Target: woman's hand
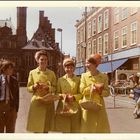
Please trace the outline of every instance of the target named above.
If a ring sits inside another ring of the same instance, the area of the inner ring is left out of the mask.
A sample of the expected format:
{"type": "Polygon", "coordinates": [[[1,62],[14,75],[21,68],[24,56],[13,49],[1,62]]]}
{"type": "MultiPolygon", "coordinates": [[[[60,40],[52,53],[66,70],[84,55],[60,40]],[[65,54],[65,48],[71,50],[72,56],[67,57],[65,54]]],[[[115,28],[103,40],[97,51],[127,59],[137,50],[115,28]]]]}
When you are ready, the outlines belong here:
{"type": "Polygon", "coordinates": [[[40,88],[40,84],[38,82],[36,83],[32,86],[32,88],[34,91],[40,88]]]}
{"type": "Polygon", "coordinates": [[[95,84],[95,86],[97,93],[101,94],[104,88],[104,83],[98,83],[100,84],[95,84]]]}
{"type": "Polygon", "coordinates": [[[96,88],[94,84],[92,84],[90,90],[91,94],[92,93],[96,91],[96,88]]]}
{"type": "Polygon", "coordinates": [[[72,95],[68,94],[67,96],[66,94],[66,102],[70,103],[74,101],[75,101],[75,97],[72,95]]]}

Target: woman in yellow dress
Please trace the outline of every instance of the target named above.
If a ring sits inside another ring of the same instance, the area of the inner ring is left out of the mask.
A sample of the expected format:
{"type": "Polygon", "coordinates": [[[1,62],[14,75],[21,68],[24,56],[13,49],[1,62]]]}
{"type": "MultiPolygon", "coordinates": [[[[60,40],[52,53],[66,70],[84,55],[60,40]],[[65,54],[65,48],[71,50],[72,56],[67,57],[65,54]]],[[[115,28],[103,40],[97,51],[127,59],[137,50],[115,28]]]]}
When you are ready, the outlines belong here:
{"type": "Polygon", "coordinates": [[[45,50],[41,50],[41,51],[36,52],[35,57],[36,62],[37,60],[38,66],[36,69],[30,71],[28,79],[27,88],[30,93],[32,93],[32,97],[29,111],[28,115],[27,126],[27,130],[31,132],[42,133],[46,132],[51,131],[53,123],[54,113],[54,102],[48,102],[48,103],[44,101],[45,97],[48,95],[55,93],[56,87],[56,77],[53,71],[52,71],[47,68],[48,62],[48,58],[47,53],[45,50]]]}
{"type": "Polygon", "coordinates": [[[110,128],[108,119],[105,107],[105,105],[103,97],[109,96],[108,81],[107,75],[106,75],[102,73],[97,70],[97,65],[98,65],[96,60],[93,56],[89,56],[91,57],[86,61],[86,66],[88,69],[88,71],[87,72],[82,74],[81,77],[80,88],[80,92],[81,92],[83,96],[83,100],[89,100],[91,97],[91,100],[95,102],[96,104],[100,106],[100,110],[97,111],[93,110],[87,110],[83,108],[82,109],[81,129],[81,132],[84,133],[108,133],[110,132],[110,128]],[[100,88],[99,86],[100,84],[100,88]]]}
{"type": "Polygon", "coordinates": [[[81,111],[80,107],[78,103],[78,102],[81,97],[81,95],[79,91],[80,78],[75,75],[74,74],[75,65],[74,61],[70,58],[66,58],[63,63],[64,69],[66,73],[65,75],[58,79],[57,88],[57,95],[58,93],[61,98],[60,98],[56,112],[55,123],[55,131],[66,133],[76,133],[80,132],[81,111]],[[72,113],[72,115],[67,115],[67,113],[72,113]]]}

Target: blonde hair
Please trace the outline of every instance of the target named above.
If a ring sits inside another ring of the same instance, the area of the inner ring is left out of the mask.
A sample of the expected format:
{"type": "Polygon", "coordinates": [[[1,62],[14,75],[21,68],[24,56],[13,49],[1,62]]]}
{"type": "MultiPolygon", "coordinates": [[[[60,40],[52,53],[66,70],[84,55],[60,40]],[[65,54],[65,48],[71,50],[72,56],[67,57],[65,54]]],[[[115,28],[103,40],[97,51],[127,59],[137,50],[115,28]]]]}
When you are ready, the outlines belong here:
{"type": "Polygon", "coordinates": [[[66,58],[65,60],[64,58],[63,65],[64,67],[68,65],[73,65],[71,66],[75,67],[75,63],[73,59],[71,58],[66,58]]]}
{"type": "Polygon", "coordinates": [[[38,62],[39,59],[41,55],[45,55],[48,59],[48,55],[46,50],[41,50],[36,52],[34,57],[35,57],[36,62],[38,62]]]}

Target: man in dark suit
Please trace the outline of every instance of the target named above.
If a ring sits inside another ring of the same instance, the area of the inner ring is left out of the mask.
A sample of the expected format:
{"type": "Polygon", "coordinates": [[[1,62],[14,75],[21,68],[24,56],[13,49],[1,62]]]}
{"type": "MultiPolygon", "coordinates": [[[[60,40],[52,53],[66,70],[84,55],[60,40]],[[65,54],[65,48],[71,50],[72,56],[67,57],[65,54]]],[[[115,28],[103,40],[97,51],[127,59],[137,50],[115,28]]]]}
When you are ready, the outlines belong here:
{"type": "Polygon", "coordinates": [[[12,76],[14,71],[14,64],[10,61],[6,60],[2,60],[0,67],[0,101],[0,133],[5,133],[3,132],[10,133],[14,133],[15,131],[15,127],[17,115],[18,110],[19,106],[19,86],[18,82],[14,76],[12,76]]]}

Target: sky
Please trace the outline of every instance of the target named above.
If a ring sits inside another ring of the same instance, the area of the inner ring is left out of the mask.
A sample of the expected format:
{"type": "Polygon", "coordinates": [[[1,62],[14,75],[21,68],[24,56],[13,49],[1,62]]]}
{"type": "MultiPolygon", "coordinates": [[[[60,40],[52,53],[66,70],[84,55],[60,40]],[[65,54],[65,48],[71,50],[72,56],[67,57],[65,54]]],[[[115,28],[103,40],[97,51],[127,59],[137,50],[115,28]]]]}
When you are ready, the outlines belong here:
{"type": "MultiPolygon", "coordinates": [[[[52,28],[55,28],[56,30],[56,37],[55,35],[56,43],[57,41],[60,45],[61,47],[61,36],[60,32],[57,31],[57,28],[61,28],[63,29],[62,36],[62,51],[66,54],[70,54],[72,58],[72,56],[76,56],[76,29],[74,25],[76,24],[76,20],[80,19],[82,17],[83,9],[85,8],[79,7],[39,7],[28,7],[27,10],[27,33],[28,39],[31,39],[32,36],[35,31],[37,30],[39,22],[39,11],[42,10],[44,11],[44,16],[47,16],[50,21],[51,24],[52,22],[52,28]]],[[[1,20],[12,17],[11,18],[12,22],[16,30],[17,26],[17,16],[16,7],[1,7],[0,10],[0,20],[1,20]]]]}

